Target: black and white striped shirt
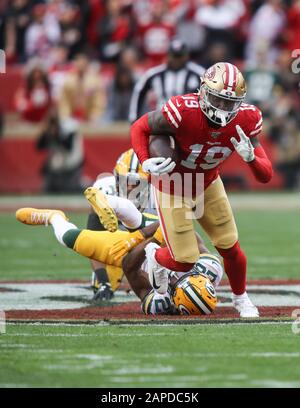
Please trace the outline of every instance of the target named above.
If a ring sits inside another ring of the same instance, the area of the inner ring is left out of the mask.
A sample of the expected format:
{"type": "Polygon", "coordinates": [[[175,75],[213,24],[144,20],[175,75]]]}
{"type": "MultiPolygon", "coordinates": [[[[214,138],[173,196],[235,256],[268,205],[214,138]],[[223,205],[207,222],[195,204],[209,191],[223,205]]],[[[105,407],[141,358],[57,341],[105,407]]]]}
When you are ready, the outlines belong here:
{"type": "Polygon", "coordinates": [[[157,106],[155,107],[158,109],[170,98],[175,95],[190,93],[195,92],[200,86],[201,81],[200,78],[203,74],[205,70],[203,67],[192,62],[187,62],[184,68],[177,71],[172,70],[168,68],[167,64],[160,65],[147,70],[137,83],[134,88],[130,103],[129,118],[130,122],[133,122],[139,118],[144,112],[143,110],[147,93],[151,90],[155,96],[157,106]]]}

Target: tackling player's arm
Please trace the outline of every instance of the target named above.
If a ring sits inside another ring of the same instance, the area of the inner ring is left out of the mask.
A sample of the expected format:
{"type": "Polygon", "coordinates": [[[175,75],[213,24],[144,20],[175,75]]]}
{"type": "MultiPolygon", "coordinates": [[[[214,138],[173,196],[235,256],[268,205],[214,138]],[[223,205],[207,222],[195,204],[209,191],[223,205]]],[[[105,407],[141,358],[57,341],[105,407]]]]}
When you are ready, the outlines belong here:
{"type": "Polygon", "coordinates": [[[197,241],[200,254],[207,253],[209,253],[209,251],[205,245],[204,241],[203,240],[200,235],[196,232],[195,233],[197,241]]]}
{"type": "MultiPolygon", "coordinates": [[[[122,268],[127,279],[132,289],[137,296],[138,296],[142,301],[152,288],[147,273],[141,269],[141,267],[145,259],[146,254],[144,249],[149,242],[159,243],[159,239],[155,238],[156,234],[160,230],[159,227],[153,237],[149,238],[144,241],[140,243],[127,254],[123,259],[122,264],[122,268]]],[[[198,233],[197,235],[196,233],[199,249],[201,253],[209,253],[208,249],[205,246],[204,242],[198,233]]],[[[172,276],[171,282],[174,283],[176,282],[178,278],[175,273],[172,276]]],[[[147,227],[150,235],[151,232],[149,227],[152,227],[153,223],[151,226],[147,227]]]]}
{"type": "Polygon", "coordinates": [[[131,134],[131,140],[132,146],[140,161],[145,172],[155,175],[163,174],[172,171],[176,164],[169,158],[156,157],[154,158],[149,158],[149,135],[164,135],[169,136],[175,133],[174,129],[164,117],[161,111],[157,110],[148,113],[144,115],[132,124],[130,132],[131,134]]]}
{"type": "Polygon", "coordinates": [[[157,221],[141,229],[135,231],[129,234],[126,239],[122,239],[114,243],[109,252],[110,255],[114,257],[115,260],[119,260],[140,243],[144,241],[149,238],[153,238],[155,243],[162,245],[164,242],[163,236],[159,226],[159,222],[157,221]]]}
{"type": "Polygon", "coordinates": [[[142,300],[148,294],[152,287],[149,281],[148,274],[144,271],[141,268],[146,256],[144,248],[150,241],[154,241],[153,237],[142,242],[137,246],[130,251],[123,259],[122,264],[122,268],[127,279],[132,289],[137,296],[142,300]]]}
{"type": "Polygon", "coordinates": [[[161,231],[159,226],[159,222],[155,222],[150,225],[142,229],[145,240],[139,243],[138,245],[131,249],[123,259],[122,262],[122,267],[125,275],[132,289],[138,297],[142,300],[149,292],[152,288],[149,282],[148,274],[140,268],[145,259],[146,254],[144,249],[146,245],[150,242],[161,244],[163,239],[161,231]]]}

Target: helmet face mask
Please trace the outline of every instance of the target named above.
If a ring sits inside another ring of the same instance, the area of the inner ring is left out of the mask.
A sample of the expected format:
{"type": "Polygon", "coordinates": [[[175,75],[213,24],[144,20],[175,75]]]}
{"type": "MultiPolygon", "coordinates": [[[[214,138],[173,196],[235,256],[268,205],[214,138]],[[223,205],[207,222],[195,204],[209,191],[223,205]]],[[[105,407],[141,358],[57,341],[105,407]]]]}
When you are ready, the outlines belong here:
{"type": "Polygon", "coordinates": [[[242,103],[244,98],[234,98],[227,96],[222,96],[211,90],[204,84],[202,84],[200,90],[200,105],[203,112],[213,123],[218,125],[223,126],[227,125],[237,114],[242,103]]]}
{"type": "Polygon", "coordinates": [[[231,64],[227,63],[217,63],[206,71],[202,79],[202,84],[199,91],[200,103],[200,108],[210,121],[219,126],[226,126],[237,115],[241,105],[246,95],[246,85],[243,76],[237,68],[231,64]]]}
{"type": "Polygon", "coordinates": [[[129,199],[140,211],[148,207],[149,197],[149,185],[148,180],[135,173],[128,173],[126,176],[124,175],[115,174],[117,195],[121,197],[129,199]]]}
{"type": "Polygon", "coordinates": [[[144,173],[138,160],[135,154],[132,149],[130,149],[122,154],[118,160],[116,165],[114,169],[114,173],[116,184],[116,188],[118,196],[122,197],[127,198],[134,203],[137,208],[141,210],[147,207],[149,196],[149,188],[148,177],[146,173],[144,173]]]}

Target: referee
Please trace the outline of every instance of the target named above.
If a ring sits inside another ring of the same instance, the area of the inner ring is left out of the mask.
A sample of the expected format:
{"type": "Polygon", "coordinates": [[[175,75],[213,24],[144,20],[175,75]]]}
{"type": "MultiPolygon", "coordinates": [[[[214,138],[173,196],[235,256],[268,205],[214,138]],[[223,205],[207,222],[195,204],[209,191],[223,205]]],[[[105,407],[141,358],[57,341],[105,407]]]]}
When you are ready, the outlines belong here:
{"type": "Polygon", "coordinates": [[[170,44],[167,60],[167,63],[154,67],[146,71],[136,84],[134,88],[130,103],[129,118],[130,122],[132,123],[148,110],[146,106],[146,98],[150,90],[156,102],[156,108],[160,107],[171,97],[175,95],[190,93],[195,92],[200,86],[200,76],[206,71],[203,67],[192,62],[188,61],[189,55],[187,45],[179,39],[173,39],[170,44]]]}

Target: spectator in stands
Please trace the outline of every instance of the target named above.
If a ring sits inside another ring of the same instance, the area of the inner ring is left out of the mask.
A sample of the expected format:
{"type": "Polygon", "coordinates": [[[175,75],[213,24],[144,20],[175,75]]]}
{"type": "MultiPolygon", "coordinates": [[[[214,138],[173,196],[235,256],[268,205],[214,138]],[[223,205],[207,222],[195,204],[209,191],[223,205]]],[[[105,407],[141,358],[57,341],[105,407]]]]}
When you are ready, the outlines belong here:
{"type": "Polygon", "coordinates": [[[73,119],[68,119],[60,120],[56,111],[54,109],[50,115],[44,131],[42,133],[38,139],[36,145],[38,150],[47,150],[47,158],[42,171],[44,178],[44,191],[53,193],[64,192],[81,192],[84,187],[81,176],[84,159],[83,146],[81,137],[78,128],[78,122],[73,119]]]}
{"type": "Polygon", "coordinates": [[[284,126],[279,126],[280,136],[278,146],[279,147],[278,151],[277,168],[283,176],[284,180],[284,188],[286,189],[293,190],[300,189],[300,119],[300,115],[295,112],[292,112],[284,118],[284,126]]]}
{"type": "Polygon", "coordinates": [[[246,47],[246,61],[248,66],[255,66],[258,61],[258,54],[262,46],[268,50],[267,55],[267,62],[269,65],[274,64],[278,56],[278,41],[285,24],[285,16],[283,8],[282,0],[268,0],[260,6],[252,18],[249,27],[248,41],[246,47]]]}
{"type": "Polygon", "coordinates": [[[187,46],[179,39],[173,39],[170,44],[167,60],[167,63],[152,68],[145,72],[144,74],[136,84],[131,98],[129,120],[132,122],[142,115],[146,110],[158,108],[172,96],[196,91],[200,86],[200,77],[204,71],[203,67],[188,61],[189,57],[187,46]],[[149,107],[145,106],[148,101],[149,107]]]}
{"type": "Polygon", "coordinates": [[[291,8],[287,11],[287,23],[285,35],[286,35],[286,44],[287,48],[291,51],[298,49],[300,49],[300,0],[293,0],[291,8]]]}
{"type": "Polygon", "coordinates": [[[22,119],[33,122],[39,122],[43,120],[49,111],[51,104],[50,84],[47,73],[41,61],[37,59],[34,59],[28,62],[26,69],[25,85],[16,92],[15,99],[16,110],[21,114],[22,119]]]}
{"type": "Polygon", "coordinates": [[[92,65],[84,54],[78,54],[74,60],[74,67],[73,71],[66,75],[65,80],[58,98],[58,107],[60,117],[64,119],[67,118],[74,117],[80,120],[95,122],[99,121],[104,111],[106,103],[105,96],[102,86],[101,78],[97,70],[92,65]]]}
{"type": "Polygon", "coordinates": [[[82,19],[83,17],[80,13],[80,8],[73,4],[67,4],[64,8],[60,15],[59,21],[60,25],[61,35],[61,41],[68,49],[69,55],[71,59],[82,49],[84,44],[85,34],[84,28],[82,25],[82,19]]]}
{"type": "MultiPolygon", "coordinates": [[[[28,0],[13,0],[9,6],[7,6],[7,12],[6,14],[7,24],[5,29],[6,33],[6,43],[5,48],[7,56],[8,61],[13,61],[24,62],[26,58],[25,47],[25,34],[28,27],[31,21],[31,2],[28,0]]],[[[4,46],[0,48],[4,49],[4,46]]]]}
{"type": "Polygon", "coordinates": [[[127,42],[131,39],[134,27],[133,21],[131,18],[130,8],[126,7],[118,0],[105,0],[105,8],[106,12],[99,22],[98,27],[100,46],[100,58],[104,61],[115,61],[117,60],[122,49],[127,42]]]}
{"type": "MultiPolygon", "coordinates": [[[[189,49],[191,57],[194,61],[198,61],[201,59],[202,63],[202,56],[201,54],[204,48],[205,34],[205,29],[202,25],[198,24],[195,20],[195,14],[197,10],[197,0],[184,1],[180,0],[170,1],[171,10],[172,8],[171,15],[176,26],[176,32],[177,36],[183,40],[187,45],[189,49]]],[[[206,51],[210,48],[205,48],[206,51]]]]}
{"type": "Polygon", "coordinates": [[[227,45],[227,44],[221,41],[219,42],[216,41],[209,47],[205,49],[201,60],[204,67],[207,68],[211,66],[220,61],[229,61],[230,59],[230,50],[227,45]]]}
{"type": "Polygon", "coordinates": [[[244,71],[247,84],[247,103],[254,104],[262,110],[264,117],[271,116],[277,104],[277,100],[282,93],[282,87],[279,75],[272,64],[271,66],[268,62],[268,50],[261,45],[261,49],[257,53],[257,59],[254,67],[251,66],[244,71]]]}
{"type": "Polygon", "coordinates": [[[6,46],[7,26],[7,12],[8,0],[0,0],[0,49],[5,50],[6,46]]]}
{"type": "Polygon", "coordinates": [[[123,48],[120,54],[118,64],[127,68],[132,72],[135,81],[142,75],[144,71],[143,66],[142,67],[140,56],[137,47],[135,47],[131,45],[132,46],[127,46],[123,48]]]}
{"type": "Polygon", "coordinates": [[[160,0],[152,0],[149,7],[150,7],[151,17],[150,21],[142,23],[138,27],[138,33],[141,50],[146,58],[146,62],[150,65],[154,65],[162,63],[165,59],[167,55],[170,41],[175,34],[175,26],[166,20],[168,10],[166,1],[160,0]]]}
{"type": "Polygon", "coordinates": [[[62,42],[51,48],[49,52],[48,63],[48,69],[49,77],[51,85],[51,92],[53,100],[56,103],[58,99],[65,81],[66,76],[71,68],[71,64],[68,60],[69,50],[62,42]]]}
{"type": "Polygon", "coordinates": [[[203,43],[206,49],[216,42],[220,43],[220,42],[224,43],[229,50],[231,59],[237,57],[237,51],[241,34],[242,25],[243,21],[246,17],[247,10],[245,6],[245,2],[242,0],[201,0],[195,15],[195,20],[199,25],[205,29],[205,40],[203,43]]]}
{"type": "Polygon", "coordinates": [[[98,24],[101,20],[105,14],[105,6],[103,1],[94,0],[83,1],[88,4],[87,20],[85,28],[86,28],[86,37],[90,46],[96,49],[99,43],[99,35],[98,24]]]}
{"type": "Polygon", "coordinates": [[[134,85],[134,80],[132,71],[127,67],[119,65],[116,70],[115,76],[113,81],[111,85],[108,89],[108,103],[106,115],[105,119],[109,122],[118,121],[127,121],[129,113],[129,105],[128,101],[130,101],[134,85]]]}
{"type": "Polygon", "coordinates": [[[47,60],[48,53],[51,45],[55,44],[59,42],[61,38],[61,31],[59,23],[54,13],[50,12],[45,4],[39,4],[33,7],[33,20],[29,26],[26,32],[25,37],[25,41],[26,53],[27,57],[38,56],[47,60]]]}

